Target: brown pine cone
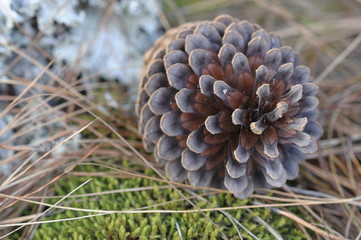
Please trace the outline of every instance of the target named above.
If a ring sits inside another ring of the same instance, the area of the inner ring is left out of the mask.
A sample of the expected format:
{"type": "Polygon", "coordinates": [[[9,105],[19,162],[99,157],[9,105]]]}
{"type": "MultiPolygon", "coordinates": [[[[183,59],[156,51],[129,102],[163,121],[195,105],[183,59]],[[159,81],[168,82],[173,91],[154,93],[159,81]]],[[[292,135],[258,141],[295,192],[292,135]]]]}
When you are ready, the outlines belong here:
{"type": "Polygon", "coordinates": [[[210,21],[187,23],[166,32],[145,55],[145,65],[142,73],[136,110],[139,117],[139,129],[146,150],[154,153],[156,160],[161,164],[165,164],[166,172],[170,180],[180,182],[188,179],[191,185],[226,188],[239,198],[249,197],[256,187],[280,187],[289,179],[294,179],[298,174],[298,164],[304,160],[304,153],[311,153],[317,150],[316,140],[322,135],[322,129],[317,121],[318,113],[318,100],[315,96],[319,88],[311,82],[310,69],[299,64],[299,56],[288,46],[282,46],[282,40],[272,33],[268,33],[258,25],[244,20],[240,21],[228,15],[222,15],[210,21]]]}

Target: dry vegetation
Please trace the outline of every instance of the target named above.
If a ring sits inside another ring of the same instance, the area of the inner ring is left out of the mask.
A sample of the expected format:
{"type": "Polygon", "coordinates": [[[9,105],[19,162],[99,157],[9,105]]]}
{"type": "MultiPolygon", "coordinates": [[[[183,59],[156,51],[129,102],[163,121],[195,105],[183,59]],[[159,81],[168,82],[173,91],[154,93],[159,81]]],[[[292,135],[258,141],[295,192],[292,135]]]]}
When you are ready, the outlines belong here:
{"type": "MultiPolygon", "coordinates": [[[[301,52],[302,63],[310,67],[316,83],[320,86],[319,98],[320,102],[320,121],[324,128],[324,135],[319,142],[320,150],[316,153],[308,156],[309,160],[300,166],[300,176],[283,189],[271,190],[272,197],[264,195],[252,195],[259,205],[252,207],[274,207],[270,209],[294,220],[298,228],[302,230],[310,237],[306,230],[311,230],[318,239],[361,239],[361,66],[361,0],[307,0],[299,1],[273,0],[225,1],[219,0],[185,1],[164,0],[164,10],[159,12],[159,16],[165,29],[187,21],[212,18],[217,15],[225,13],[259,23],[267,30],[275,32],[284,38],[284,42],[301,52]],[[284,206],[296,206],[304,217],[300,218],[288,211],[284,206]],[[312,221],[308,222],[302,220],[309,216],[312,221]],[[312,220],[318,220],[321,224],[315,224],[312,220]]],[[[46,213],[57,205],[48,208],[42,204],[47,196],[51,196],[51,190],[54,183],[67,174],[83,174],[72,171],[75,166],[82,163],[101,164],[112,168],[107,172],[99,172],[100,176],[114,176],[122,178],[143,177],[143,168],[152,167],[158,176],[159,181],[166,181],[163,171],[156,169],[151,156],[143,152],[140,139],[137,135],[136,125],[132,111],[107,107],[106,100],[100,95],[104,90],[111,91],[121,105],[126,98],[123,89],[114,82],[88,85],[66,66],[62,70],[64,74],[57,76],[48,71],[47,66],[41,66],[44,76],[48,77],[50,84],[43,84],[34,79],[26,79],[13,76],[9,79],[0,79],[0,84],[21,85],[26,88],[20,96],[14,96],[6,93],[0,97],[0,101],[6,101],[8,105],[0,114],[0,118],[10,112],[15,114],[15,118],[4,128],[0,130],[0,136],[12,129],[18,130],[13,138],[1,143],[0,147],[14,149],[16,153],[9,158],[0,160],[0,166],[9,165],[11,176],[0,176],[0,239],[22,228],[24,236],[31,236],[46,213]],[[18,145],[8,145],[11,140],[21,138],[37,128],[47,128],[51,137],[44,139],[36,146],[22,145],[20,140],[18,145]],[[126,159],[131,165],[145,167],[128,169],[119,166],[120,159],[126,159]],[[78,143],[80,148],[73,152],[64,150],[61,154],[53,154],[60,148],[67,148],[78,143]],[[89,98],[82,94],[86,90],[94,93],[96,98],[89,98]],[[61,99],[63,103],[55,107],[50,104],[55,99],[61,99]],[[58,131],[51,132],[51,125],[58,123],[58,131]],[[83,134],[81,139],[74,138],[78,134],[83,134]],[[28,215],[23,214],[26,209],[28,215]]],[[[14,61],[25,58],[36,66],[41,65],[16,46],[6,46],[19,55],[14,61]]],[[[185,188],[188,186],[167,182],[172,188],[185,188]]],[[[190,211],[218,211],[227,209],[196,209],[190,211]]],[[[38,35],[32,44],[37,48],[36,41],[43,36],[38,35]]],[[[97,76],[83,76],[83,78],[94,78],[97,76]]],[[[195,198],[183,200],[195,202],[195,198]]],[[[59,200],[58,205],[68,197],[59,200]]],[[[49,58],[50,66],[53,59],[49,58]]]]}

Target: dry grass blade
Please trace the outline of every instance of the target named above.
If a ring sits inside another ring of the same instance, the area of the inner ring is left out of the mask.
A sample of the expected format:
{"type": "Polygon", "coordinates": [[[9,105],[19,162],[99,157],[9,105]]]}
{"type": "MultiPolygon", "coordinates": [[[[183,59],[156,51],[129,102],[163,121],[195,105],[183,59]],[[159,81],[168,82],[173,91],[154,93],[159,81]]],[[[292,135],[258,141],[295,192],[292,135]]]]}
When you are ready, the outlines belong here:
{"type": "MultiPolygon", "coordinates": [[[[93,179],[90,179],[84,182],[84,183],[77,187],[72,191],[68,194],[62,198],[49,208],[45,210],[45,211],[40,214],[36,216],[30,221],[27,223],[29,224],[33,222],[37,219],[43,215],[44,215],[51,210],[51,209],[59,204],[70,195],[77,190],[92,180],[93,179]]],[[[21,229],[21,228],[25,226],[26,225],[22,225],[18,228],[17,228],[9,233],[2,236],[0,236],[0,239],[2,239],[21,229]]]]}
{"type": "MultiPolygon", "coordinates": [[[[294,221],[296,227],[302,230],[309,239],[361,239],[361,190],[359,186],[361,179],[361,66],[360,1],[327,0],[313,1],[258,0],[248,1],[201,0],[195,1],[164,0],[164,8],[153,0],[154,5],[165,30],[184,21],[211,19],[220,13],[230,14],[236,17],[260,23],[267,31],[273,31],[281,35],[286,43],[301,52],[301,63],[310,66],[320,88],[320,117],[325,133],[319,143],[320,149],[317,153],[308,155],[308,161],[300,165],[300,177],[289,183],[289,188],[278,190],[259,190],[270,194],[255,194],[251,196],[257,203],[248,206],[199,208],[196,204],[198,200],[205,200],[204,195],[189,190],[205,190],[215,194],[229,193],[223,190],[208,188],[197,188],[184,183],[175,183],[167,180],[163,171],[157,168],[151,155],[145,154],[137,130],[136,120],[132,114],[124,110],[124,100],[130,96],[117,82],[87,82],[101,77],[104,72],[79,76],[76,71],[86,55],[79,50],[76,66],[64,66],[58,75],[49,69],[57,60],[39,46],[42,36],[41,31],[32,38],[15,22],[25,38],[29,40],[29,45],[26,49],[10,44],[0,43],[1,47],[8,49],[16,56],[5,69],[8,78],[0,78],[0,86],[23,87],[23,92],[16,97],[5,91],[0,98],[6,105],[0,114],[0,121],[10,113],[14,117],[6,127],[0,130],[0,136],[5,136],[9,131],[18,131],[0,142],[0,150],[13,151],[12,155],[0,161],[0,168],[8,167],[9,174],[0,176],[0,217],[1,239],[23,227],[24,236],[32,236],[38,224],[71,221],[116,213],[125,214],[145,214],[200,213],[220,211],[229,219],[242,239],[240,232],[243,228],[254,240],[258,238],[227,212],[239,209],[252,209],[265,208],[294,221]],[[68,207],[67,201],[76,201],[80,198],[139,191],[154,191],[154,187],[142,187],[72,195],[74,191],[88,182],[83,183],[68,194],[53,197],[52,190],[55,184],[66,175],[81,177],[147,178],[165,185],[157,188],[163,191],[173,189],[181,195],[182,199],[158,202],[137,208],[117,211],[68,207]],[[19,61],[24,59],[40,70],[40,74],[34,79],[28,79],[14,75],[11,70],[19,61]],[[40,219],[54,209],[68,211],[87,212],[85,216],[54,220],[40,219]],[[33,132],[42,130],[50,133],[35,144],[21,142],[33,132]],[[44,65],[28,53],[29,48],[36,48],[48,61],[44,65]],[[181,201],[189,203],[192,207],[185,209],[169,210],[166,205],[181,201]],[[104,91],[109,92],[120,106],[117,110],[111,107],[103,96],[104,91]],[[96,172],[84,172],[73,169],[78,165],[103,169],[96,172]],[[128,169],[119,165],[123,159],[129,162],[132,168],[128,169]],[[154,170],[156,177],[144,174],[146,167],[154,170]],[[302,218],[285,207],[296,207],[302,218]],[[47,199],[60,199],[54,204],[49,204],[47,199]],[[60,98],[62,103],[55,106],[51,103],[60,98]],[[23,213],[29,208],[32,212],[24,217],[23,213]],[[38,81],[42,77],[48,77],[48,82],[38,81]],[[80,132],[83,139],[74,139],[80,132]],[[188,193],[191,197],[184,196],[183,190],[188,193]],[[152,209],[161,206],[164,210],[152,209]],[[74,144],[79,147],[70,150],[74,144]]],[[[108,1],[95,35],[88,48],[93,47],[94,40],[108,21],[117,1],[108,1]]],[[[268,223],[259,218],[254,218],[258,223],[266,227],[276,239],[282,239],[282,234],[275,232],[268,223]]],[[[140,69],[139,63],[129,63],[129,65],[107,70],[108,73],[129,68],[140,69]]],[[[222,227],[207,217],[216,228],[222,227]]],[[[68,1],[56,13],[63,10],[68,1]]],[[[223,239],[229,237],[221,232],[223,239]]]]}
{"type": "MultiPolygon", "coordinates": [[[[2,194],[0,194],[3,197],[9,198],[31,203],[50,207],[60,209],[72,210],[76,211],[96,213],[105,213],[109,214],[116,213],[122,214],[141,213],[164,213],[162,214],[169,213],[195,213],[199,212],[199,209],[179,210],[136,210],[138,209],[130,210],[107,210],[87,209],[71,207],[66,207],[54,205],[52,204],[44,203],[37,201],[29,200],[23,197],[18,197],[2,194]]],[[[359,201],[361,198],[361,196],[357,198],[336,200],[312,201],[305,201],[301,203],[277,203],[265,204],[261,203],[254,205],[246,206],[224,207],[202,208],[201,211],[203,212],[222,211],[242,209],[270,208],[275,207],[305,206],[320,205],[333,205],[343,203],[349,203],[353,201],[359,201]]],[[[0,227],[7,227],[7,225],[0,225],[0,227]]],[[[190,200],[187,197],[186,201],[190,200]]]]}
{"type": "Polygon", "coordinates": [[[47,152],[39,158],[34,162],[32,163],[20,173],[6,181],[3,185],[1,185],[0,191],[7,185],[11,182],[22,176],[24,174],[29,171],[30,167],[31,168],[37,163],[43,159],[47,156],[52,152],[62,145],[66,142],[73,138],[75,136],[83,131],[95,122],[98,119],[95,119],[84,126],[77,131],[55,146],[49,151],[47,152]]]}
{"type": "Polygon", "coordinates": [[[345,238],[334,235],[328,232],[326,232],[311,224],[299,217],[292,213],[277,209],[273,208],[270,209],[282,215],[290,218],[296,222],[300,223],[301,224],[311,230],[317,233],[326,238],[334,239],[336,240],[340,240],[345,239],[345,238]]]}
{"type": "Polygon", "coordinates": [[[361,33],[357,35],[357,36],[347,47],[339,56],[337,56],[331,64],[313,81],[317,84],[318,84],[323,80],[324,80],[329,73],[340,63],[361,43],[361,33]]]}
{"type": "MultiPolygon", "coordinates": [[[[24,91],[22,91],[20,95],[15,98],[5,109],[0,112],[0,118],[4,117],[5,114],[9,112],[10,109],[14,108],[14,106],[18,103],[19,99],[21,99],[29,90],[31,88],[35,85],[37,81],[48,69],[53,63],[53,61],[52,61],[42,70],[41,74],[39,74],[37,78],[36,78],[26,87],[24,91]]],[[[0,136],[4,134],[4,132],[8,130],[9,129],[5,128],[0,130],[0,136]]]]}

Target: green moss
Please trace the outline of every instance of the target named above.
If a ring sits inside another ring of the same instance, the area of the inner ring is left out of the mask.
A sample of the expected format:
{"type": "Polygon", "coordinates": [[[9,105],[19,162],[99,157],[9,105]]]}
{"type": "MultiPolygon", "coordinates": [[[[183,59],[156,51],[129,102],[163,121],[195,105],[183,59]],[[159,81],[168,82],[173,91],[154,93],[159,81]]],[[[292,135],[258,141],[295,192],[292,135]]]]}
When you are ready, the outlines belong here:
{"type": "MultiPolygon", "coordinates": [[[[137,213],[135,214],[111,214],[76,220],[42,224],[36,233],[34,239],[40,240],[47,239],[180,239],[177,228],[178,223],[183,239],[220,239],[219,230],[207,219],[201,213],[153,213],[143,214],[137,213]]],[[[94,197],[74,198],[69,198],[64,205],[79,208],[88,208],[106,210],[127,210],[156,204],[182,198],[177,192],[170,188],[161,189],[158,187],[164,184],[144,178],[120,179],[109,177],[97,177],[73,194],[80,194],[118,189],[126,189],[150,186],[154,186],[154,190],[148,191],[139,191],[109,194],[94,197]]],[[[251,215],[244,209],[228,211],[232,216],[239,220],[248,230],[261,239],[275,239],[261,224],[254,221],[253,217],[258,216],[268,223],[286,239],[305,239],[303,233],[296,229],[291,220],[263,209],[254,209],[251,215]]],[[[197,206],[201,208],[209,208],[217,206],[238,206],[250,204],[251,200],[239,200],[228,194],[220,194],[207,197],[209,202],[198,202],[197,206]]],[[[237,231],[228,217],[219,212],[205,212],[220,228],[229,239],[239,239],[237,231]]],[[[65,195],[88,179],[88,177],[80,177],[68,176],[54,186],[54,195],[65,195]]],[[[50,220],[85,216],[89,213],[68,210],[59,213],[59,209],[54,211],[42,220],[50,220]]],[[[155,207],[150,209],[166,209],[177,210],[194,209],[185,201],[178,201],[170,204],[155,207]]],[[[89,166],[81,166],[76,170],[87,171],[96,171],[95,167],[89,166]]],[[[238,228],[244,239],[252,239],[247,232],[240,228],[238,228]]],[[[50,203],[54,203],[58,200],[49,200],[50,203]]],[[[153,174],[147,170],[146,174],[153,174]]]]}

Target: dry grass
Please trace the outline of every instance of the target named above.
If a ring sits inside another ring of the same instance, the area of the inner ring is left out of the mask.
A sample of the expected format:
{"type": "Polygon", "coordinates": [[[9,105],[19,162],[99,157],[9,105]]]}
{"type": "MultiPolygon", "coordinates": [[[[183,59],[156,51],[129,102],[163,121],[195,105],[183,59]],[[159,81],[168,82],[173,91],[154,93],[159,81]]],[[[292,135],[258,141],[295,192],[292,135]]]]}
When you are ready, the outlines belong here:
{"type": "MultiPolygon", "coordinates": [[[[274,0],[224,1],[220,0],[186,1],[164,0],[165,11],[158,9],[160,18],[165,28],[187,21],[212,18],[219,14],[225,13],[262,24],[265,29],[276,32],[283,37],[285,42],[301,52],[302,63],[311,67],[312,73],[320,87],[320,119],[325,133],[319,144],[321,149],[316,153],[308,156],[309,160],[301,165],[299,177],[281,190],[269,190],[274,196],[253,195],[255,201],[253,206],[238,206],[246,209],[265,207],[295,221],[296,225],[308,235],[306,228],[315,233],[318,239],[361,239],[361,138],[361,2],[349,0],[317,0],[290,1],[274,0]],[[310,215],[311,222],[307,222],[287,210],[285,206],[297,206],[305,218],[310,215]],[[318,221],[324,224],[319,225],[311,221],[318,221]]],[[[38,83],[37,79],[24,79],[10,74],[10,66],[8,73],[11,79],[0,79],[0,84],[19,85],[26,87],[20,96],[0,95],[0,100],[5,101],[9,104],[0,114],[0,118],[11,112],[15,117],[4,129],[0,129],[0,136],[11,130],[18,130],[11,139],[1,143],[0,147],[16,150],[14,155],[7,159],[0,160],[0,166],[8,165],[11,169],[9,176],[0,176],[0,219],[1,239],[19,228],[24,228],[23,237],[29,237],[41,221],[43,215],[52,208],[63,208],[59,205],[48,206],[44,203],[45,199],[51,197],[51,189],[54,183],[67,174],[81,175],[85,173],[71,171],[80,163],[99,164],[108,167],[109,172],[98,172],[98,176],[112,176],[121,178],[148,177],[142,174],[144,167],[152,167],[157,174],[156,180],[168,183],[170,188],[192,188],[185,184],[178,184],[167,181],[162,170],[155,168],[152,157],[143,151],[132,112],[108,107],[100,94],[100,88],[105,88],[116,96],[117,91],[124,91],[115,82],[87,85],[65,66],[61,77],[53,74],[44,66],[16,46],[5,46],[20,56],[15,61],[24,58],[43,70],[41,74],[49,78],[49,84],[38,83]],[[22,145],[21,140],[27,133],[43,127],[50,132],[50,137],[39,142],[36,146],[22,145]],[[125,159],[133,166],[144,166],[130,169],[119,167],[119,159],[125,159]],[[79,143],[79,149],[72,151],[65,151],[60,155],[54,153],[61,148],[67,148],[79,143]],[[94,93],[96,98],[87,98],[79,92],[86,90],[94,93]],[[50,102],[55,99],[63,99],[63,104],[54,107],[50,102]],[[32,205],[31,212],[26,216],[20,215],[32,205]],[[59,127],[55,132],[50,128],[55,124],[59,127]],[[74,137],[78,134],[83,134],[82,140],[74,137]],[[8,145],[15,140],[21,144],[8,145]]],[[[178,210],[182,212],[207,211],[225,211],[230,208],[196,209],[192,210],[178,210]]],[[[191,198],[184,199],[193,204],[203,196],[199,195],[191,198]]],[[[32,41],[33,47],[38,47],[36,42],[43,36],[39,35],[32,41]]],[[[109,211],[90,211],[94,214],[108,214],[109,211]]],[[[122,104],[127,97],[123,94],[117,101],[122,104]]],[[[61,198],[58,203],[70,197],[70,193],[61,198]]],[[[151,212],[152,210],[141,209],[135,212],[151,212]]],[[[54,59],[46,55],[50,59],[49,67],[54,59]]],[[[119,211],[130,214],[132,211],[119,211]]],[[[88,78],[97,76],[84,76],[88,78]]]]}

